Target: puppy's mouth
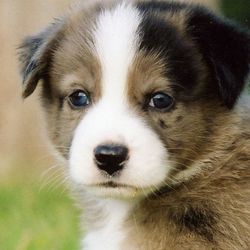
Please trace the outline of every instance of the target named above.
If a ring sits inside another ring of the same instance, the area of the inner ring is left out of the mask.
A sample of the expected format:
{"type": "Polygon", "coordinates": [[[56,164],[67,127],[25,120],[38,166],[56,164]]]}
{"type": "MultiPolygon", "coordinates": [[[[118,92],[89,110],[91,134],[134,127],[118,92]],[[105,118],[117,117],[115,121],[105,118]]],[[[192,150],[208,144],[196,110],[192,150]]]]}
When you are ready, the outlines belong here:
{"type": "Polygon", "coordinates": [[[92,186],[95,186],[93,187],[109,188],[120,188],[135,189],[137,190],[138,188],[134,186],[125,184],[118,183],[113,181],[109,181],[109,182],[100,183],[92,186]]]}
{"type": "Polygon", "coordinates": [[[147,192],[144,189],[131,185],[124,184],[115,182],[116,181],[107,181],[109,182],[104,182],[90,185],[88,186],[90,191],[94,194],[99,197],[105,198],[132,199],[142,197],[147,192]]]}

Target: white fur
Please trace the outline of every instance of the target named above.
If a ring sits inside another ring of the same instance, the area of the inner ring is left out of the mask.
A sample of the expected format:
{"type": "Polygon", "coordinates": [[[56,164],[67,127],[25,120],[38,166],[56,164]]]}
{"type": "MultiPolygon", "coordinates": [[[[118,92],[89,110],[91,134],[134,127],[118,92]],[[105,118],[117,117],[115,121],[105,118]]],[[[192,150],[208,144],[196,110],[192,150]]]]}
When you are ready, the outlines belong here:
{"type": "Polygon", "coordinates": [[[129,212],[132,208],[134,204],[133,203],[129,203],[125,201],[119,201],[107,199],[108,200],[101,200],[98,202],[98,206],[101,206],[106,216],[102,226],[97,230],[88,232],[85,237],[83,241],[83,250],[98,250],[102,249],[109,250],[119,250],[121,242],[125,240],[126,234],[123,224],[129,212]]]}
{"type": "Polygon", "coordinates": [[[138,36],[136,32],[140,23],[141,19],[137,10],[128,4],[122,3],[113,10],[103,12],[100,16],[97,22],[97,27],[95,33],[95,43],[98,56],[101,62],[102,70],[102,88],[104,96],[102,97],[111,102],[120,105],[126,96],[125,91],[128,69],[132,62],[136,51],[138,36]]]}

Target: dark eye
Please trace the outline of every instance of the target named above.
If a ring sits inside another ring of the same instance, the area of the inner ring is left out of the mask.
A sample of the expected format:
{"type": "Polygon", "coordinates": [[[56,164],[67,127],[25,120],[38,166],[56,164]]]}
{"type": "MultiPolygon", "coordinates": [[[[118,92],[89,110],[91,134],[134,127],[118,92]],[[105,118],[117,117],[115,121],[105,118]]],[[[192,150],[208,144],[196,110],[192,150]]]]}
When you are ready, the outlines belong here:
{"type": "Polygon", "coordinates": [[[69,96],[69,100],[72,106],[78,108],[84,107],[89,105],[90,104],[90,100],[88,96],[84,91],[80,90],[79,90],[77,91],[76,91],[69,96]]]}
{"type": "Polygon", "coordinates": [[[172,106],[174,103],[174,99],[170,96],[164,93],[155,93],[151,98],[149,103],[149,107],[160,110],[169,110],[172,106]]]}

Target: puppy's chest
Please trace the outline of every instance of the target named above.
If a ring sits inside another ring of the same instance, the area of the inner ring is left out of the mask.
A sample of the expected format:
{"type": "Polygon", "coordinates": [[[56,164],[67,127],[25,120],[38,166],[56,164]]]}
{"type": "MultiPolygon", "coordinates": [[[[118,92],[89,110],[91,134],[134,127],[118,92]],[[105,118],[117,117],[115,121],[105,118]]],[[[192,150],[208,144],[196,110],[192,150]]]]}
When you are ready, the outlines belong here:
{"type": "Polygon", "coordinates": [[[131,206],[122,204],[112,203],[108,204],[105,204],[103,208],[103,216],[102,221],[95,221],[97,226],[94,226],[94,229],[88,230],[83,241],[83,250],[98,250],[102,249],[109,250],[123,250],[124,248],[123,243],[128,233],[128,229],[125,222],[131,210],[131,206]]]}

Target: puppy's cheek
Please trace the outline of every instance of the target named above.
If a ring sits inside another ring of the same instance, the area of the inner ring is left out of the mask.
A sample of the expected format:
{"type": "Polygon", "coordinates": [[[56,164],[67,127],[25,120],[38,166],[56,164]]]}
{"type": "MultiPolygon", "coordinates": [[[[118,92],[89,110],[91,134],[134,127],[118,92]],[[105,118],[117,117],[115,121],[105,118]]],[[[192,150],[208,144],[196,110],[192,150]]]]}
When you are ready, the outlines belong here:
{"type": "Polygon", "coordinates": [[[171,168],[169,162],[169,158],[168,153],[163,144],[155,133],[148,128],[144,128],[143,130],[134,131],[135,135],[132,136],[137,139],[132,141],[131,142],[131,150],[130,159],[127,166],[124,170],[124,172],[122,176],[122,180],[126,181],[133,185],[140,187],[147,187],[151,188],[160,186],[164,181],[168,175],[171,168]]]}
{"type": "Polygon", "coordinates": [[[80,111],[78,112],[74,111],[65,104],[63,107],[59,108],[59,105],[54,105],[46,106],[44,110],[45,116],[45,120],[47,128],[48,133],[47,134],[53,148],[51,148],[59,159],[63,159],[64,161],[68,161],[69,159],[70,150],[75,131],[80,121],[84,115],[84,112],[80,111]]]}

